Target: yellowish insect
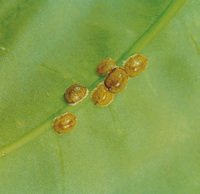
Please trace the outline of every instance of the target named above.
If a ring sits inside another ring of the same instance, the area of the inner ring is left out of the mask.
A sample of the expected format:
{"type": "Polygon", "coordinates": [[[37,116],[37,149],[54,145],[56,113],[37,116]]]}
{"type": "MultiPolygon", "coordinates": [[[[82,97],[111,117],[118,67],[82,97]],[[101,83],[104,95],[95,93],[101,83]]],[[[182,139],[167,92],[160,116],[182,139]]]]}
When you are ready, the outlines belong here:
{"type": "Polygon", "coordinates": [[[124,69],[125,68],[119,67],[115,67],[106,77],[104,80],[104,84],[107,89],[108,87],[108,91],[115,94],[119,93],[125,88],[128,81],[128,75],[124,69]]]}
{"type": "Polygon", "coordinates": [[[87,95],[88,93],[88,89],[84,86],[82,86],[78,84],[73,84],[75,85],[70,86],[66,91],[64,94],[64,98],[67,103],[73,105],[74,105],[79,102],[83,100],[87,95]]]}
{"type": "Polygon", "coordinates": [[[53,129],[56,133],[61,134],[59,135],[65,134],[73,130],[76,124],[76,122],[77,118],[71,113],[68,112],[54,119],[54,121],[52,125],[53,129]]]}
{"type": "Polygon", "coordinates": [[[128,58],[125,62],[123,66],[124,66],[124,68],[128,74],[130,78],[132,78],[138,76],[141,72],[145,70],[147,65],[147,60],[148,62],[147,58],[140,54],[136,54],[128,58]]]}
{"type": "Polygon", "coordinates": [[[22,125],[20,121],[19,120],[18,125],[22,125]]]}
{"type": "Polygon", "coordinates": [[[110,58],[105,58],[107,59],[104,59],[100,62],[97,64],[96,69],[96,73],[101,76],[105,75],[110,72],[115,65],[115,61],[110,58]]]}
{"type": "Polygon", "coordinates": [[[92,91],[91,98],[94,105],[103,107],[109,105],[113,100],[114,94],[110,93],[106,87],[105,88],[104,83],[102,83],[98,85],[97,88],[96,88],[92,91]]]}
{"type": "Polygon", "coordinates": [[[72,82],[75,84],[77,81],[73,79],[72,78],[72,82]]]}

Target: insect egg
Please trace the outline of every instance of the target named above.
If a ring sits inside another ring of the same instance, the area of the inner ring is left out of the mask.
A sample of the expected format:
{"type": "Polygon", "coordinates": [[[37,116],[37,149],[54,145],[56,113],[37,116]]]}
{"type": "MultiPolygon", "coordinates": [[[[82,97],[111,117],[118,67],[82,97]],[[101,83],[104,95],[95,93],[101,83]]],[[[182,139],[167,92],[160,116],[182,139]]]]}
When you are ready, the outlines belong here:
{"type": "Polygon", "coordinates": [[[124,68],[128,74],[131,78],[138,76],[141,72],[145,70],[147,65],[147,60],[148,62],[147,58],[140,54],[136,54],[128,58],[125,62],[123,66],[124,66],[124,68]]]}
{"type": "Polygon", "coordinates": [[[59,134],[65,134],[71,131],[75,127],[77,118],[71,113],[68,112],[54,119],[54,121],[52,125],[54,131],[59,134]]]}
{"type": "Polygon", "coordinates": [[[81,101],[86,97],[88,93],[88,89],[84,86],[82,86],[78,84],[73,84],[75,85],[70,86],[66,91],[64,94],[64,98],[67,103],[73,105],[81,101]]]}
{"type": "Polygon", "coordinates": [[[107,59],[104,59],[97,64],[96,69],[96,73],[101,76],[105,75],[110,72],[115,65],[115,61],[110,58],[105,58],[107,59]]]}
{"type": "Polygon", "coordinates": [[[119,93],[125,88],[128,81],[128,75],[124,69],[125,68],[119,67],[115,67],[106,77],[104,81],[104,84],[107,89],[108,87],[109,92],[116,94],[119,93]]]}
{"type": "Polygon", "coordinates": [[[92,91],[91,98],[94,105],[103,107],[108,105],[112,102],[114,95],[115,94],[110,93],[107,88],[106,89],[103,83],[100,84],[96,87],[98,88],[96,88],[92,91]]]}

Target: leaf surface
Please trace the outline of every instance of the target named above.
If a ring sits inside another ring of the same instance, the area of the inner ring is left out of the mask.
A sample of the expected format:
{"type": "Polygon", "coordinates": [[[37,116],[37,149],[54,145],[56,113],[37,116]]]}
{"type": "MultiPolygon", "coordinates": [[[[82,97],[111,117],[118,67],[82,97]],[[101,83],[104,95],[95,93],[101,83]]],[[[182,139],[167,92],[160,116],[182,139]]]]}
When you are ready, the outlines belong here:
{"type": "Polygon", "coordinates": [[[0,193],[4,194],[17,193],[100,193],[131,193],[144,194],[148,193],[177,194],[195,194],[200,190],[199,179],[200,168],[199,141],[199,113],[200,55],[200,9],[199,2],[194,0],[156,1],[143,0],[139,1],[122,0],[98,1],[45,0],[39,1],[29,0],[0,1],[0,113],[0,193]],[[104,58],[110,57],[117,61],[117,65],[121,66],[124,59],[136,53],[141,53],[149,59],[148,68],[141,75],[136,78],[129,80],[127,87],[122,93],[115,95],[114,100],[108,107],[102,108],[93,106],[89,94],[86,99],[75,106],[67,106],[63,99],[63,92],[75,81],[88,87],[90,92],[103,80],[95,72],[95,65],[104,58]],[[59,136],[53,132],[51,125],[54,118],[65,112],[71,112],[78,117],[76,128],[67,135],[59,136]]]}

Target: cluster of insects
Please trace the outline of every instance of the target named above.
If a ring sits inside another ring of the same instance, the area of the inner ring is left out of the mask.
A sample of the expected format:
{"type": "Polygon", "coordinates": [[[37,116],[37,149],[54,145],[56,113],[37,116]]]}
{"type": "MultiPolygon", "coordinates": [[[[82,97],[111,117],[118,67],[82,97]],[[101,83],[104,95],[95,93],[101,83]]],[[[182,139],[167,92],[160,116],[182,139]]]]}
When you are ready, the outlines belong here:
{"type": "Polygon", "coordinates": [[[140,54],[136,54],[128,58],[123,65],[123,67],[117,67],[115,66],[115,62],[111,59],[109,58],[105,59],[98,63],[96,69],[96,73],[101,76],[107,74],[107,75],[104,80],[104,82],[99,85],[98,86],[98,87],[94,89],[91,95],[92,102],[97,106],[105,106],[109,105],[112,101],[114,97],[114,94],[117,94],[123,91],[124,87],[125,88],[129,78],[132,78],[137,76],[143,71],[144,71],[147,65],[147,58],[140,54]]]}
{"type": "MultiPolygon", "coordinates": [[[[113,100],[115,94],[122,92],[126,86],[129,78],[132,78],[137,76],[146,69],[147,63],[147,58],[140,54],[135,54],[127,59],[124,63],[122,68],[115,65],[115,61],[110,58],[104,59],[96,65],[96,73],[101,76],[106,76],[103,82],[98,85],[91,93],[91,99],[94,105],[102,107],[108,106],[113,100]]],[[[59,134],[65,134],[71,131],[75,127],[77,118],[71,113],[68,112],[54,119],[53,126],[54,131],[59,134]]],[[[64,94],[64,99],[69,105],[74,105],[78,103],[88,96],[88,89],[84,86],[78,84],[74,84],[68,88],[64,94]]]]}

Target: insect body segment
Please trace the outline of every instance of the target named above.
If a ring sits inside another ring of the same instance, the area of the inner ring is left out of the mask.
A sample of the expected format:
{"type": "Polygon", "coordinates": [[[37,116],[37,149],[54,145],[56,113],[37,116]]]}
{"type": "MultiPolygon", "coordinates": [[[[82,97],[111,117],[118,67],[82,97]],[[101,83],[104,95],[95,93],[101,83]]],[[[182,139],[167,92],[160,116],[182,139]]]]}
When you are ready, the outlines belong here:
{"type": "Polygon", "coordinates": [[[88,89],[84,86],[82,86],[78,84],[73,84],[75,85],[70,86],[66,91],[64,94],[64,98],[67,103],[72,105],[77,103],[81,101],[86,97],[88,93],[88,89]]]}
{"type": "Polygon", "coordinates": [[[114,95],[115,94],[110,93],[108,90],[104,85],[104,83],[102,83],[98,85],[97,88],[96,88],[92,91],[91,98],[94,105],[103,107],[108,105],[112,102],[114,95]]]}
{"type": "Polygon", "coordinates": [[[71,113],[68,112],[56,118],[55,119],[52,125],[54,131],[59,134],[65,134],[71,131],[75,127],[77,118],[71,113]]]}
{"type": "Polygon", "coordinates": [[[115,65],[115,61],[110,58],[106,58],[108,59],[103,59],[102,61],[97,64],[96,69],[96,73],[101,76],[105,75],[110,72],[115,65]]]}
{"type": "Polygon", "coordinates": [[[106,77],[104,81],[104,84],[107,89],[108,87],[109,92],[116,94],[119,93],[125,88],[128,81],[128,75],[124,69],[125,68],[119,67],[115,67],[106,77]]]}
{"type": "Polygon", "coordinates": [[[147,65],[147,60],[148,62],[147,58],[140,54],[136,54],[128,58],[125,62],[123,66],[124,66],[124,68],[128,74],[130,78],[132,78],[138,76],[141,72],[145,70],[147,65]]]}

